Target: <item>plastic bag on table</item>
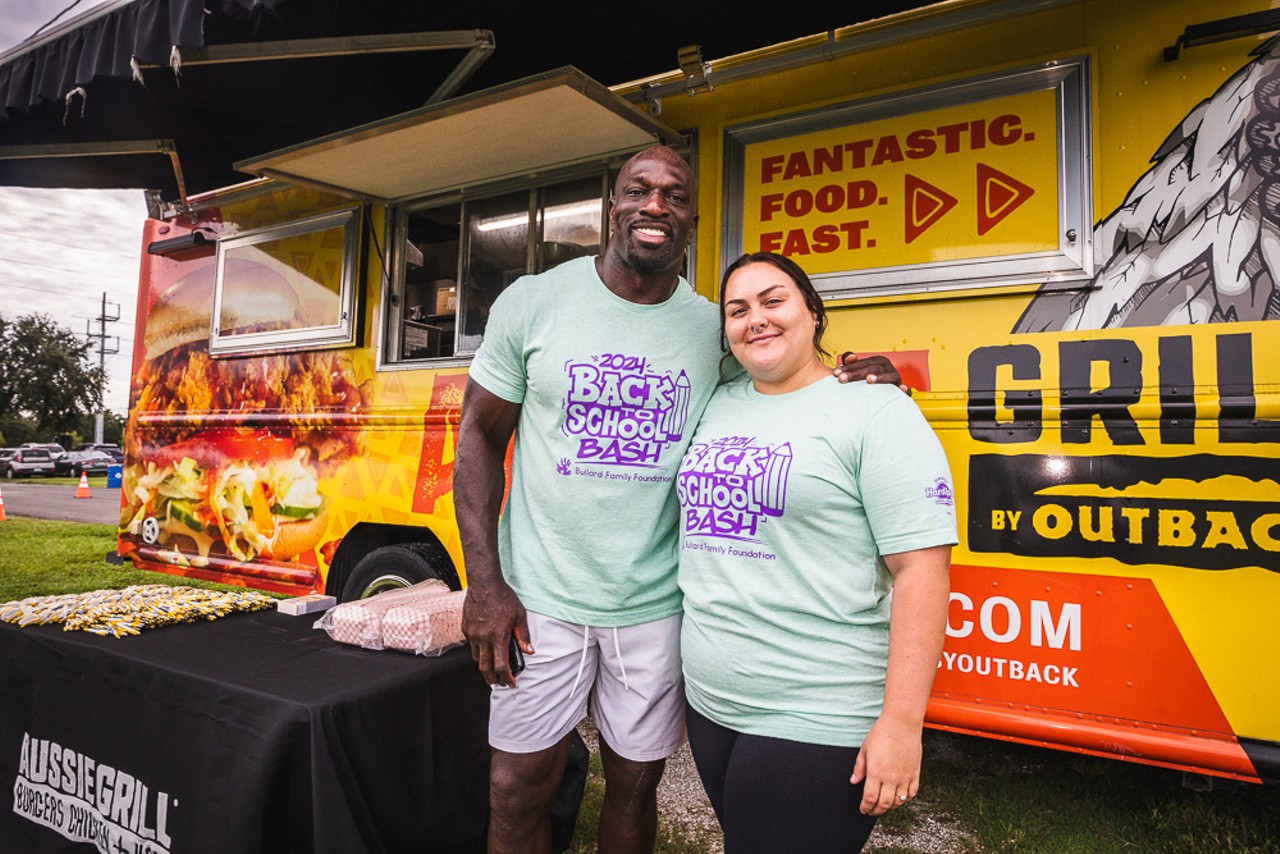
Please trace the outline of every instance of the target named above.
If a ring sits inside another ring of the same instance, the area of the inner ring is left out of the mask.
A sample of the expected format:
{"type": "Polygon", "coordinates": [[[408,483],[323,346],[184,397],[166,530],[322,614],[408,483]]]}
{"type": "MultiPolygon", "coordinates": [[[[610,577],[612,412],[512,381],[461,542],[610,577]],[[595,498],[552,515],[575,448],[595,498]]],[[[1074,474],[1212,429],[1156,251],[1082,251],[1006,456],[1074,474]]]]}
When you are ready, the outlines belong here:
{"type": "Polygon", "coordinates": [[[436,656],[465,642],[462,630],[462,613],[466,590],[424,599],[416,599],[399,603],[386,611],[382,617],[383,642],[386,647],[427,656],[436,656]]]}
{"type": "Polygon", "coordinates": [[[314,624],[314,628],[324,629],[334,641],[372,649],[384,649],[381,624],[384,613],[397,605],[419,600],[426,600],[449,593],[450,589],[446,583],[438,579],[431,579],[405,588],[384,592],[368,598],[342,603],[329,610],[314,624]]]}

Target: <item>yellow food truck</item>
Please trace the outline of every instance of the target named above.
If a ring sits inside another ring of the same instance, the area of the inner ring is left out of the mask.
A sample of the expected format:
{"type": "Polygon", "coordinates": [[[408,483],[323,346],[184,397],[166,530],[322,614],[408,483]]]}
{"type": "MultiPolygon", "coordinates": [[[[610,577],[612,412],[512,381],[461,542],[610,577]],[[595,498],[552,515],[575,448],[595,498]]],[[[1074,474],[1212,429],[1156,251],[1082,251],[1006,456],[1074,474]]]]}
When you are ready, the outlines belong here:
{"type": "Polygon", "coordinates": [[[682,50],[679,70],[606,88],[568,67],[237,163],[250,179],[147,222],[119,548],[137,565],[291,592],[326,590],[348,598],[430,575],[464,577],[450,482],[462,389],[492,301],[515,277],[602,249],[611,179],[630,152],[658,140],[683,147],[699,175],[701,220],[688,268],[698,290],[714,299],[720,270],[744,251],[782,251],[812,274],[831,311],[828,349],[888,354],[941,438],[953,468],[961,545],[955,550],[948,634],[928,718],[933,727],[1256,782],[1280,778],[1280,408],[1280,48],[1271,39],[1280,17],[1256,0],[1207,5],[1189,0],[955,0],[719,60],[682,50]]]}

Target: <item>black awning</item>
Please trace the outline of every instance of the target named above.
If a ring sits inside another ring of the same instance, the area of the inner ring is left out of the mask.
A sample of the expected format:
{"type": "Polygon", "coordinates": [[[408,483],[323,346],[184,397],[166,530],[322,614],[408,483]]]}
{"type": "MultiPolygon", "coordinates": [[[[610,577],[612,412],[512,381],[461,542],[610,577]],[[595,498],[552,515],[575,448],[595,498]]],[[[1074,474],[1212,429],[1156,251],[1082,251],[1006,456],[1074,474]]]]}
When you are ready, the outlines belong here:
{"type": "Polygon", "coordinates": [[[365,33],[366,27],[324,27],[323,2],[312,3],[311,15],[298,13],[301,4],[287,0],[209,0],[206,12],[204,0],[115,0],[0,56],[0,184],[15,186],[130,187],[159,188],[169,199],[243,180],[231,165],[238,159],[417,107],[428,101],[463,66],[471,72],[492,48],[492,35],[479,31],[439,33],[365,33]],[[119,153],[151,147],[158,154],[119,153]]]}
{"type": "Polygon", "coordinates": [[[415,0],[112,0],[0,55],[0,185],[46,187],[134,187],[160,189],[167,199],[179,197],[179,182],[168,154],[88,155],[94,144],[171,143],[190,195],[243,180],[233,163],[424,106],[470,55],[468,47],[370,52],[359,48],[362,38],[451,33],[492,33],[498,49],[457,91],[474,92],[569,64],[608,84],[673,70],[680,46],[701,43],[705,57],[720,57],[929,4],[930,0],[873,0],[833,10],[829,4],[802,4],[794,9],[761,0],[742,0],[729,12],[713,3],[694,3],[662,12],[612,0],[542,0],[536,3],[490,0],[444,3],[415,0]],[[349,52],[302,51],[306,58],[270,59],[254,53],[260,48],[305,40],[348,46],[349,52]]]}
{"type": "MultiPolygon", "coordinates": [[[[202,3],[161,0],[113,0],[0,54],[0,104],[6,112],[25,111],[46,102],[60,101],[77,86],[90,83],[97,78],[130,79],[133,61],[156,65],[168,65],[173,47],[185,50],[204,47],[202,3]]],[[[249,8],[253,0],[241,0],[249,8]]]]}

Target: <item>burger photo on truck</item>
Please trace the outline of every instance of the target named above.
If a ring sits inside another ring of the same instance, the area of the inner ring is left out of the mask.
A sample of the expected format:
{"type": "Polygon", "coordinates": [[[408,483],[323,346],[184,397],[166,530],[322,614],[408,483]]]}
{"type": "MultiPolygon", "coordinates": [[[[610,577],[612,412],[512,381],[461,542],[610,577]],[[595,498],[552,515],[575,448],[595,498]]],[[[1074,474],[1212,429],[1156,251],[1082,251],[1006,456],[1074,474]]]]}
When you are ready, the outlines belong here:
{"type": "Polygon", "coordinates": [[[274,259],[260,241],[246,244],[253,257],[220,252],[217,265],[207,264],[182,276],[159,295],[146,320],[143,357],[134,377],[136,399],[122,525],[136,546],[152,550],[167,563],[200,567],[225,561],[314,562],[313,553],[329,524],[328,503],[319,485],[359,452],[361,430],[314,417],[316,413],[359,413],[366,393],[355,383],[350,366],[333,351],[262,352],[261,341],[315,328],[314,316],[332,316],[339,296],[274,259]],[[212,354],[211,335],[235,343],[238,337],[256,338],[260,347],[251,354],[212,354]],[[165,418],[168,413],[183,413],[180,419],[165,418]]]}

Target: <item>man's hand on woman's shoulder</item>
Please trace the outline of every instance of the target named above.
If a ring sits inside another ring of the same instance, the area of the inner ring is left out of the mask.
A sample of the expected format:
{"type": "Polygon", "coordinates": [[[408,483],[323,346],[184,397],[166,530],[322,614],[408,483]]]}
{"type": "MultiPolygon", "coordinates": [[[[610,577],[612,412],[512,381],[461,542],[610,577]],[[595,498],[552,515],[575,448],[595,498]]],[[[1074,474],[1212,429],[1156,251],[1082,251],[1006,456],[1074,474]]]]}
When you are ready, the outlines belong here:
{"type": "Polygon", "coordinates": [[[879,354],[864,357],[860,357],[852,351],[843,351],[833,372],[840,382],[847,382],[863,380],[869,383],[897,385],[902,391],[910,396],[913,390],[904,383],[897,369],[886,356],[879,354]]]}

